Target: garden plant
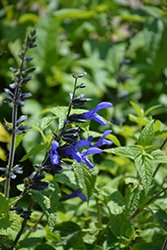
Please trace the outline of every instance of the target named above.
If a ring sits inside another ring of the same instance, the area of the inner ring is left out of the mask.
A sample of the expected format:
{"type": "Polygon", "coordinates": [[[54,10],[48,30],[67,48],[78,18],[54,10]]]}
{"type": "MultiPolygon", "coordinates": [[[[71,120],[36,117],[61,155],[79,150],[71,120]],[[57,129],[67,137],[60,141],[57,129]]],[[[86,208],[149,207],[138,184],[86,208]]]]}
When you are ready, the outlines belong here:
{"type": "Polygon", "coordinates": [[[167,100],[167,5],[166,1],[137,1],[133,3],[129,1],[106,0],[56,1],[40,1],[2,1],[1,22],[2,39],[0,44],[1,52],[0,60],[2,88],[0,98],[1,111],[0,136],[1,145],[0,150],[0,249],[71,250],[108,250],[112,249],[139,250],[167,250],[167,200],[166,196],[167,164],[167,100]]]}

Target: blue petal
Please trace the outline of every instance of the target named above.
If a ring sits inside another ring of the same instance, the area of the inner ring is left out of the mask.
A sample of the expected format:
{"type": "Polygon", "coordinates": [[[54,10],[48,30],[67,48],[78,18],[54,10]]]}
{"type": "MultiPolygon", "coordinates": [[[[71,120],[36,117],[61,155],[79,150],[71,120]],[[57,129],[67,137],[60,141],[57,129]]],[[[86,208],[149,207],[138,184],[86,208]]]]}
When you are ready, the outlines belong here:
{"type": "Polygon", "coordinates": [[[102,152],[102,150],[96,147],[93,147],[89,148],[86,152],[82,152],[81,155],[82,156],[86,156],[92,154],[97,154],[102,152]]]}
{"type": "Polygon", "coordinates": [[[59,164],[59,156],[57,151],[55,150],[59,147],[59,143],[55,141],[53,143],[52,141],[51,147],[50,158],[53,165],[58,164],[59,164]]]}
{"type": "Polygon", "coordinates": [[[108,140],[104,139],[106,136],[112,132],[112,130],[106,130],[103,135],[95,144],[96,147],[99,147],[103,145],[112,145],[113,143],[113,141],[108,140]]]}
{"type": "Polygon", "coordinates": [[[90,144],[90,142],[86,140],[81,140],[77,142],[76,143],[73,147],[75,148],[75,149],[79,147],[89,146],[90,144]]]}
{"type": "Polygon", "coordinates": [[[83,157],[83,159],[86,165],[91,169],[92,169],[98,164],[96,164],[93,166],[91,162],[85,157],[83,157]]]}

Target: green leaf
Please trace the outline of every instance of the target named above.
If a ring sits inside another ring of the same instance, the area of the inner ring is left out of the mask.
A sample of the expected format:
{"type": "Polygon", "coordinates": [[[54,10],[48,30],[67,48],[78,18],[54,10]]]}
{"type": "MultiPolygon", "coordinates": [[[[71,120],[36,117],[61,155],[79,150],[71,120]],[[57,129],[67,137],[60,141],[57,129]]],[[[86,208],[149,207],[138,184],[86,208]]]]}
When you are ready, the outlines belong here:
{"type": "Polygon", "coordinates": [[[159,163],[157,164],[162,163],[167,163],[167,158],[166,154],[162,151],[161,150],[157,150],[153,152],[152,151],[151,155],[154,159],[154,163],[159,163]]]}
{"type": "Polygon", "coordinates": [[[157,221],[158,221],[162,228],[166,231],[167,231],[167,227],[165,222],[163,221],[167,221],[167,215],[165,211],[159,208],[153,210],[149,208],[149,210],[157,221]]]}
{"type": "Polygon", "coordinates": [[[69,235],[75,233],[73,232],[81,231],[81,230],[80,226],[75,223],[71,221],[66,221],[55,225],[54,230],[54,231],[56,230],[60,231],[60,233],[61,237],[65,237],[69,235]]]}
{"type": "Polygon", "coordinates": [[[126,190],[126,197],[128,205],[128,207],[130,214],[133,214],[135,212],[139,205],[140,199],[141,190],[140,185],[136,185],[138,186],[131,186],[133,187],[129,186],[126,190]]]}
{"type": "Polygon", "coordinates": [[[156,109],[162,107],[162,105],[155,105],[151,107],[145,111],[144,115],[147,116],[151,111],[156,109]]]}
{"type": "Polygon", "coordinates": [[[38,153],[39,152],[46,149],[46,144],[42,143],[40,144],[39,144],[34,147],[25,155],[24,155],[20,161],[21,162],[25,161],[27,159],[31,156],[38,153]]]}
{"type": "Polygon", "coordinates": [[[70,8],[66,9],[57,10],[55,13],[56,20],[60,21],[64,19],[64,18],[77,19],[75,18],[80,19],[86,19],[91,17],[94,16],[95,12],[94,10],[86,11],[84,11],[80,9],[73,9],[70,8]]]}
{"type": "Polygon", "coordinates": [[[21,227],[21,220],[20,216],[15,213],[16,212],[12,212],[7,215],[1,218],[0,219],[0,235],[6,235],[10,238],[11,238],[12,234],[16,234],[20,231],[21,227]]]}
{"type": "Polygon", "coordinates": [[[17,246],[19,249],[24,248],[29,248],[38,244],[39,243],[40,243],[44,240],[40,238],[30,237],[32,238],[29,238],[19,241],[18,246],[17,246]]]}
{"type": "Polygon", "coordinates": [[[73,189],[75,189],[79,188],[79,186],[78,179],[77,179],[75,174],[74,171],[67,169],[65,170],[63,170],[62,173],[55,175],[53,176],[55,177],[53,177],[56,182],[61,182],[59,183],[65,184],[69,187],[73,189]]]}
{"type": "Polygon", "coordinates": [[[152,120],[142,131],[137,142],[138,145],[142,145],[144,147],[152,145],[154,136],[154,120],[152,120]]]}
{"type": "Polygon", "coordinates": [[[130,114],[129,115],[129,120],[136,123],[141,126],[146,126],[150,121],[150,119],[146,118],[148,117],[138,118],[137,116],[130,114]]]}
{"type": "Polygon", "coordinates": [[[17,195],[16,197],[11,197],[10,199],[6,199],[1,193],[0,195],[0,216],[8,212],[8,211],[12,206],[14,202],[18,200],[18,199],[17,195]]]}
{"type": "Polygon", "coordinates": [[[153,172],[153,157],[150,155],[145,153],[144,156],[141,152],[135,159],[135,164],[138,172],[142,179],[142,182],[144,186],[145,194],[147,194],[150,188],[152,180],[153,172]]]}
{"type": "Polygon", "coordinates": [[[108,149],[102,150],[107,153],[112,153],[118,155],[124,156],[132,159],[135,159],[136,155],[137,156],[140,152],[141,154],[142,148],[140,150],[140,147],[136,146],[130,146],[128,147],[124,146],[126,147],[121,147],[108,149]]]}
{"type": "Polygon", "coordinates": [[[48,244],[44,243],[39,245],[34,249],[37,250],[55,250],[55,248],[48,244]]]}
{"type": "Polygon", "coordinates": [[[143,117],[143,115],[144,111],[140,109],[138,105],[132,101],[130,101],[130,104],[134,107],[139,118],[143,117]]]}
{"type": "Polygon", "coordinates": [[[153,242],[145,243],[147,242],[142,242],[138,243],[133,246],[132,250],[142,250],[140,249],[147,250],[156,250],[161,249],[162,245],[159,245],[155,244],[154,240],[153,242]]]}
{"type": "Polygon", "coordinates": [[[54,227],[56,222],[57,208],[58,210],[58,204],[60,197],[60,192],[58,184],[54,181],[50,181],[49,186],[48,188],[43,191],[34,190],[30,190],[29,193],[31,193],[33,197],[38,203],[41,207],[43,211],[46,215],[50,229],[53,230],[54,227]]]}
{"type": "Polygon", "coordinates": [[[91,169],[84,163],[83,162],[79,163],[75,161],[74,160],[73,167],[73,168],[77,177],[78,177],[79,182],[83,191],[87,198],[87,201],[89,201],[92,196],[94,189],[96,181],[97,174],[97,170],[95,168],[91,169]]]}

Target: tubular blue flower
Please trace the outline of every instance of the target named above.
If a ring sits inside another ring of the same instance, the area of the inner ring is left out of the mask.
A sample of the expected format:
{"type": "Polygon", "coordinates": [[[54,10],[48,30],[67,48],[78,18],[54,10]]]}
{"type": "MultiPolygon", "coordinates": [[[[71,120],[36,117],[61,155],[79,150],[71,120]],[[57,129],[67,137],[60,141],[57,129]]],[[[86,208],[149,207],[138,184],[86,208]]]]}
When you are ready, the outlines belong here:
{"type": "Polygon", "coordinates": [[[103,139],[113,131],[111,130],[106,130],[103,134],[103,135],[95,144],[96,147],[99,147],[103,145],[112,145],[113,143],[114,142],[106,139],[103,139]]]}
{"type": "Polygon", "coordinates": [[[102,125],[105,125],[109,123],[110,122],[105,122],[96,112],[101,109],[112,107],[112,104],[108,102],[102,102],[98,104],[95,109],[92,110],[84,113],[82,116],[83,119],[91,120],[94,119],[94,120],[102,125]]]}
{"type": "Polygon", "coordinates": [[[57,150],[58,146],[59,148],[59,143],[57,141],[53,141],[55,142],[52,142],[51,147],[50,158],[53,165],[58,164],[59,164],[59,156],[57,150]]]}
{"type": "Polygon", "coordinates": [[[83,194],[81,189],[80,188],[78,189],[69,195],[68,194],[68,199],[78,197],[82,200],[85,201],[87,201],[87,199],[85,195],[83,194]]]}
{"type": "Polygon", "coordinates": [[[83,162],[87,163],[85,164],[90,168],[94,168],[96,165],[93,166],[90,161],[85,157],[90,154],[94,154],[101,153],[102,151],[101,149],[94,147],[89,148],[86,152],[79,153],[81,152],[78,151],[78,147],[88,146],[92,146],[90,142],[86,140],[81,140],[79,141],[73,146],[71,146],[65,149],[64,152],[65,153],[71,157],[73,159],[75,159],[78,163],[83,162]]]}

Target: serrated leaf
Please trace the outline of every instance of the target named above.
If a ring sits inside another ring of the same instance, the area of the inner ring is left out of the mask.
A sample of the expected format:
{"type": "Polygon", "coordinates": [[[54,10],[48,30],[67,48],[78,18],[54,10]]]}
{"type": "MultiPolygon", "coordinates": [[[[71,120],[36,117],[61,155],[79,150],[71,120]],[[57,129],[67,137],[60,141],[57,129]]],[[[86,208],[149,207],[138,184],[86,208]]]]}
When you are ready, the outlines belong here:
{"type": "Polygon", "coordinates": [[[33,155],[36,154],[41,151],[46,149],[46,144],[42,143],[40,144],[39,144],[34,147],[25,155],[24,155],[20,161],[21,162],[25,161],[27,159],[33,155]]]}
{"type": "Polygon", "coordinates": [[[144,128],[141,133],[137,142],[138,145],[142,145],[144,147],[152,145],[154,137],[154,120],[153,120],[145,127],[144,128]]]}
{"type": "Polygon", "coordinates": [[[132,159],[136,159],[135,158],[139,153],[141,153],[141,149],[139,147],[135,146],[130,146],[128,147],[124,146],[126,147],[122,147],[107,149],[103,150],[104,152],[109,153],[115,153],[113,154],[124,156],[132,159]]]}
{"type": "Polygon", "coordinates": [[[141,152],[135,159],[135,164],[138,172],[141,177],[145,192],[145,194],[147,194],[150,188],[152,180],[153,172],[153,162],[150,156],[150,155],[145,153],[144,156],[141,152]]]}
{"type": "Polygon", "coordinates": [[[59,183],[65,184],[69,187],[75,190],[75,189],[79,188],[78,178],[77,180],[75,173],[71,170],[63,170],[63,172],[59,174],[55,175],[53,176],[55,177],[53,177],[56,182],[61,182],[59,183]]]}
{"type": "Polygon", "coordinates": [[[43,211],[46,215],[50,229],[51,230],[53,230],[54,226],[55,226],[57,213],[59,198],[60,200],[60,192],[58,184],[54,181],[50,181],[49,185],[50,186],[43,191],[33,190],[28,191],[32,194],[32,196],[38,203],[41,207],[43,211]]]}
{"type": "Polygon", "coordinates": [[[16,212],[11,212],[11,213],[2,218],[0,218],[0,235],[6,235],[10,237],[10,234],[15,234],[19,232],[21,228],[21,220],[20,216],[15,213],[16,212]]]}
{"type": "Polygon", "coordinates": [[[154,159],[154,163],[159,163],[157,164],[162,163],[167,163],[167,156],[163,151],[159,150],[155,150],[155,151],[151,153],[151,155],[154,159]]]}
{"type": "Polygon", "coordinates": [[[140,197],[141,189],[139,185],[132,187],[130,185],[126,191],[126,198],[128,203],[128,207],[130,214],[133,214],[135,212],[139,205],[140,199],[140,197]]]}
{"type": "Polygon", "coordinates": [[[79,163],[75,161],[73,164],[73,168],[75,172],[75,173],[78,178],[80,185],[83,190],[83,191],[86,196],[88,202],[92,196],[94,189],[96,181],[97,174],[97,170],[95,168],[91,169],[84,163],[83,162],[79,163]]]}
{"type": "Polygon", "coordinates": [[[143,117],[143,112],[144,114],[143,110],[141,110],[137,104],[132,101],[130,101],[130,104],[134,107],[139,118],[143,117]]]}
{"type": "Polygon", "coordinates": [[[0,195],[0,216],[8,212],[8,211],[12,206],[14,202],[18,200],[18,199],[17,195],[16,197],[11,197],[10,199],[6,199],[6,197],[4,197],[1,193],[0,195]]]}
{"type": "Polygon", "coordinates": [[[32,238],[28,238],[20,241],[19,242],[17,246],[19,249],[24,248],[29,248],[38,244],[39,243],[40,243],[44,240],[40,238],[30,237],[32,238]]]}

